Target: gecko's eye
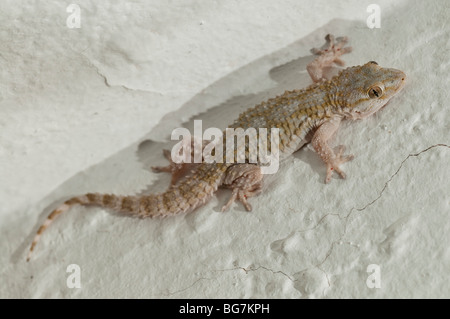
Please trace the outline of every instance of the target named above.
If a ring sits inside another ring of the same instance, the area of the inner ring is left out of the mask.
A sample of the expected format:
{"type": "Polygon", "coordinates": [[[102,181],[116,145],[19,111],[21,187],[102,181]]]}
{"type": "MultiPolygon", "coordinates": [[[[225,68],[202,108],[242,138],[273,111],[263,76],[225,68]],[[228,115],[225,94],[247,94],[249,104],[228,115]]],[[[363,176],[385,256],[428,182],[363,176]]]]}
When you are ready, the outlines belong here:
{"type": "Polygon", "coordinates": [[[369,97],[373,99],[374,98],[379,98],[383,93],[383,91],[381,87],[379,86],[373,86],[369,89],[368,93],[369,97]]]}

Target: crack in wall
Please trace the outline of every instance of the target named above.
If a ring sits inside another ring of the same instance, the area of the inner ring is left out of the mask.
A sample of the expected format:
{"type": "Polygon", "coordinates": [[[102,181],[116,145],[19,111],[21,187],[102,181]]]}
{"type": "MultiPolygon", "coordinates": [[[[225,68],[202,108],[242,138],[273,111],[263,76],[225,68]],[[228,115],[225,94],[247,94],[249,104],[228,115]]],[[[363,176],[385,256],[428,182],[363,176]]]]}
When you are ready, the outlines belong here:
{"type": "MultiPolygon", "coordinates": [[[[316,229],[323,221],[328,216],[336,216],[340,219],[345,219],[344,231],[338,239],[332,242],[324,258],[318,263],[301,271],[307,271],[316,268],[325,275],[329,289],[331,286],[330,275],[321,267],[327,260],[334,250],[335,246],[339,244],[346,244],[358,248],[359,246],[349,242],[342,242],[343,237],[346,235],[348,219],[354,212],[362,212],[368,207],[372,205],[380,199],[392,180],[397,176],[406,161],[412,157],[417,157],[433,148],[442,147],[450,148],[450,146],[446,144],[435,144],[416,153],[410,154],[402,161],[397,169],[385,183],[382,189],[375,198],[361,208],[352,207],[346,216],[342,217],[338,214],[332,213],[324,215],[317,223],[314,227],[294,232],[296,233],[300,233],[316,229]]],[[[268,271],[275,275],[280,274],[294,283],[299,281],[298,279],[294,279],[292,276],[281,270],[274,270],[265,266],[260,265],[255,268],[251,267],[247,268],[243,267],[238,267],[227,269],[222,269],[212,270],[215,272],[220,272],[242,270],[247,274],[250,272],[255,272],[261,269],[268,271]]],[[[190,285],[184,288],[174,291],[159,295],[162,296],[171,296],[179,293],[184,292],[193,287],[203,280],[212,280],[217,278],[200,277],[190,285]]],[[[322,292],[325,296],[325,291],[322,292]]]]}
{"type": "Polygon", "coordinates": [[[171,292],[163,293],[157,296],[161,297],[162,296],[168,297],[185,291],[193,287],[199,283],[200,282],[204,280],[211,280],[216,278],[211,278],[201,277],[196,280],[190,285],[184,288],[182,288],[178,290],[171,292]]]}
{"type": "Polygon", "coordinates": [[[320,218],[318,222],[312,227],[306,229],[300,230],[295,231],[294,233],[302,233],[314,230],[318,228],[326,218],[330,216],[337,217],[342,220],[345,220],[344,230],[340,237],[336,240],[332,242],[330,247],[327,251],[324,258],[318,263],[312,267],[307,268],[300,271],[307,271],[316,268],[323,272],[328,282],[329,287],[331,287],[331,283],[329,278],[329,274],[324,270],[321,267],[327,260],[334,250],[335,246],[342,243],[350,245],[354,247],[359,248],[359,246],[349,242],[342,242],[343,237],[346,235],[349,217],[356,212],[361,212],[379,200],[391,182],[398,174],[402,168],[405,162],[412,157],[417,157],[426,152],[434,148],[443,147],[450,148],[450,146],[446,144],[438,143],[430,146],[416,153],[411,153],[404,159],[402,161],[397,169],[390,177],[385,183],[383,187],[376,197],[362,207],[358,208],[354,207],[351,208],[347,215],[341,217],[340,214],[334,213],[330,213],[326,214],[320,218]]]}
{"type": "MultiPolygon", "coordinates": [[[[312,267],[323,271],[328,280],[328,275],[320,266],[324,264],[334,250],[335,245],[340,243],[346,234],[348,222],[348,218],[355,212],[362,212],[368,207],[372,205],[380,199],[390,183],[394,177],[398,175],[404,164],[409,158],[413,157],[417,157],[426,152],[434,148],[439,147],[443,147],[450,148],[450,146],[446,144],[439,143],[430,146],[416,153],[410,154],[401,162],[398,168],[390,178],[386,182],[384,186],[376,198],[371,201],[365,205],[361,208],[351,208],[348,214],[343,218],[345,221],[344,227],[344,231],[338,240],[333,241],[323,260],[317,264],[312,267]]],[[[327,214],[323,217],[322,217],[313,229],[317,228],[326,216],[332,214],[327,214]]],[[[311,267],[306,269],[307,270],[311,269],[311,267]]],[[[338,215],[337,213],[332,215],[338,215]]],[[[330,284],[330,281],[327,282],[330,284]]]]}
{"type": "Polygon", "coordinates": [[[246,270],[246,273],[253,271],[257,271],[260,269],[262,269],[270,272],[275,275],[276,274],[281,274],[290,280],[290,281],[295,282],[296,280],[291,277],[291,276],[284,272],[280,270],[278,270],[276,271],[264,266],[260,265],[259,266],[255,268],[243,269],[246,270]]]}
{"type": "MultiPolygon", "coordinates": [[[[275,275],[277,274],[281,274],[282,275],[288,279],[293,282],[297,281],[298,280],[292,278],[291,276],[284,272],[280,270],[274,270],[270,268],[265,266],[260,265],[255,268],[250,267],[248,268],[242,267],[238,267],[227,269],[221,269],[213,270],[213,272],[222,272],[229,271],[242,270],[247,274],[250,272],[255,272],[261,269],[268,271],[275,275]]],[[[163,293],[156,295],[158,297],[162,297],[160,296],[167,297],[172,296],[176,294],[184,292],[190,289],[195,286],[202,281],[206,280],[210,280],[217,279],[217,277],[212,278],[206,277],[201,277],[196,280],[190,285],[184,288],[179,289],[171,292],[163,293]]]]}
{"type": "Polygon", "coordinates": [[[295,282],[296,280],[291,277],[292,276],[280,270],[274,270],[270,268],[265,266],[260,265],[255,268],[251,267],[247,268],[239,266],[234,268],[224,269],[218,269],[213,271],[218,272],[222,272],[229,271],[242,270],[247,274],[250,272],[254,272],[259,270],[262,269],[270,272],[275,275],[276,274],[280,274],[289,279],[290,281],[295,282]]]}
{"type": "Polygon", "coordinates": [[[417,157],[421,154],[428,151],[433,148],[439,147],[443,147],[450,148],[450,146],[445,144],[436,144],[431,146],[430,146],[423,150],[417,153],[411,154],[408,155],[400,164],[400,165],[394,174],[387,181],[377,197],[373,200],[361,208],[353,208],[347,216],[351,214],[352,210],[362,211],[366,209],[368,207],[372,205],[381,198],[381,197],[388,185],[392,180],[399,172],[403,166],[403,165],[409,158],[413,157],[417,157]]]}

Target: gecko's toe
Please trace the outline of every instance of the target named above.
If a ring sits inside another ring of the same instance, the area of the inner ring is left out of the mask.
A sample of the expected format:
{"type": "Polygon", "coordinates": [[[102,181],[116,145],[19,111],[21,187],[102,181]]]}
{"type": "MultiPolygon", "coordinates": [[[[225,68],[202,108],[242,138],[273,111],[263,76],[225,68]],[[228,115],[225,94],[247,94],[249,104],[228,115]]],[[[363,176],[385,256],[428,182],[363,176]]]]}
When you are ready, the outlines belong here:
{"type": "Polygon", "coordinates": [[[158,173],[165,172],[172,173],[172,166],[170,165],[166,166],[151,166],[151,168],[154,173],[158,173]]]}
{"type": "Polygon", "coordinates": [[[151,166],[151,168],[154,173],[158,173],[163,172],[172,173],[177,170],[176,167],[177,164],[174,163],[171,158],[171,154],[170,150],[164,149],[163,150],[163,156],[169,161],[169,165],[163,166],[151,166]]]}
{"type": "Polygon", "coordinates": [[[167,149],[163,149],[163,156],[170,162],[172,162],[171,153],[171,151],[167,149]]]}
{"type": "Polygon", "coordinates": [[[350,161],[354,159],[354,155],[350,154],[350,155],[343,156],[343,154],[345,150],[346,149],[344,145],[339,145],[336,149],[336,154],[335,165],[337,165],[337,166],[343,163],[350,161]]]}
{"type": "Polygon", "coordinates": [[[339,154],[344,151],[341,149],[338,154],[337,158],[333,161],[332,162],[327,164],[327,173],[325,181],[328,184],[331,180],[334,171],[335,172],[343,179],[346,179],[346,175],[343,170],[340,169],[340,164],[344,163],[353,159],[353,155],[345,156],[343,157],[339,154]]]}
{"type": "Polygon", "coordinates": [[[327,174],[325,179],[325,183],[328,184],[331,182],[331,181],[333,170],[334,169],[331,168],[327,169],[327,174]]]}
{"type": "Polygon", "coordinates": [[[224,205],[223,205],[221,209],[222,214],[223,213],[229,210],[229,208],[231,204],[232,203],[228,203],[224,205]]]}
{"type": "Polygon", "coordinates": [[[342,67],[345,66],[345,62],[341,59],[340,58],[336,58],[334,61],[334,63],[342,67]]]}
{"type": "Polygon", "coordinates": [[[341,55],[345,54],[353,52],[352,51],[352,47],[346,47],[341,49],[340,48],[341,55]]]}
{"type": "Polygon", "coordinates": [[[226,204],[222,207],[221,212],[223,212],[228,211],[228,210],[230,207],[235,201],[238,195],[238,190],[237,188],[232,190],[232,195],[226,204]]]}
{"type": "Polygon", "coordinates": [[[325,39],[329,48],[332,48],[334,46],[335,42],[335,37],[331,34],[327,34],[325,37],[325,39]]]}
{"type": "Polygon", "coordinates": [[[343,163],[344,162],[352,161],[355,157],[354,155],[350,154],[351,155],[344,156],[342,159],[343,163]]]}
{"type": "Polygon", "coordinates": [[[332,175],[334,171],[339,174],[339,175],[342,179],[346,179],[346,175],[342,170],[338,168],[330,167],[327,172],[327,175],[325,181],[326,184],[330,183],[331,179],[332,179],[332,175]]]}
{"type": "Polygon", "coordinates": [[[223,212],[227,211],[230,207],[236,200],[236,199],[241,202],[247,211],[252,211],[252,207],[250,203],[248,202],[248,198],[255,195],[257,192],[248,191],[236,188],[233,191],[232,195],[226,204],[222,207],[221,211],[223,212]]]}
{"type": "Polygon", "coordinates": [[[250,203],[247,201],[248,195],[245,191],[241,191],[240,193],[239,191],[239,199],[244,206],[247,211],[252,211],[252,207],[250,203]]]}
{"type": "Polygon", "coordinates": [[[345,145],[340,145],[336,147],[335,148],[335,152],[337,153],[337,157],[340,157],[338,156],[342,155],[346,148],[345,145]]]}
{"type": "Polygon", "coordinates": [[[323,51],[317,48],[312,48],[310,51],[311,53],[315,55],[319,55],[323,54],[323,51]]]}
{"type": "Polygon", "coordinates": [[[344,46],[348,43],[348,37],[346,36],[342,36],[344,37],[340,37],[336,38],[336,47],[340,48],[344,46]]]}
{"type": "Polygon", "coordinates": [[[340,175],[342,179],[346,179],[346,175],[341,169],[337,168],[334,170],[340,175]]]}

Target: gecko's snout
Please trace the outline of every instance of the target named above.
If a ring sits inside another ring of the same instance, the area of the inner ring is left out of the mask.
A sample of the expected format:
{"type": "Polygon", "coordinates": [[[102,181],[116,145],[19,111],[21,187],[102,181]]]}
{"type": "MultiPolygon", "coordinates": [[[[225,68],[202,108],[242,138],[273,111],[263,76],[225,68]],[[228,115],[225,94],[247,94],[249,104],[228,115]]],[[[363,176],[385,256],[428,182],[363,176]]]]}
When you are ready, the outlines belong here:
{"type": "Polygon", "coordinates": [[[400,71],[399,70],[400,83],[399,90],[401,90],[404,86],[406,82],[406,74],[404,72],[400,71]]]}
{"type": "Polygon", "coordinates": [[[403,81],[403,83],[406,79],[406,74],[402,71],[399,70],[400,75],[401,77],[401,81],[403,81]]]}
{"type": "Polygon", "coordinates": [[[390,77],[394,80],[391,81],[392,85],[392,87],[396,93],[400,91],[404,86],[406,82],[406,75],[403,71],[395,69],[390,69],[390,72],[391,70],[393,76],[390,77]]]}

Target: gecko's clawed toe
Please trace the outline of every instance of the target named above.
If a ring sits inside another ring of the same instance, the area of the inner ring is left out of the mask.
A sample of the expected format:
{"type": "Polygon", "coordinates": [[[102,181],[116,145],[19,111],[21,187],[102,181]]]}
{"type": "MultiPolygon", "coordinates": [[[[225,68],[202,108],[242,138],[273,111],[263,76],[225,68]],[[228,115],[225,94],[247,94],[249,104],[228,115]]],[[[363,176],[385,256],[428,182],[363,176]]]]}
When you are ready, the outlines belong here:
{"type": "Polygon", "coordinates": [[[328,47],[328,48],[332,48],[333,47],[335,43],[335,39],[334,35],[330,34],[327,34],[325,37],[326,43],[328,47]]]}
{"type": "Polygon", "coordinates": [[[346,174],[338,167],[340,166],[328,164],[327,167],[327,175],[325,181],[327,184],[331,181],[332,175],[334,171],[339,174],[339,175],[342,179],[346,179],[346,174]]]}
{"type": "Polygon", "coordinates": [[[234,188],[236,189],[233,189],[232,195],[226,204],[222,207],[221,211],[223,212],[227,211],[230,207],[236,200],[236,199],[242,203],[247,211],[252,211],[252,207],[250,203],[248,202],[248,198],[254,196],[260,192],[261,191],[249,191],[249,190],[234,188]]]}
{"type": "Polygon", "coordinates": [[[225,205],[222,207],[221,212],[223,212],[228,211],[230,207],[235,201],[238,194],[238,189],[233,189],[232,195],[225,205]]]}
{"type": "Polygon", "coordinates": [[[339,145],[336,149],[336,157],[335,161],[336,161],[340,164],[350,161],[354,159],[354,155],[353,154],[347,155],[344,156],[343,154],[345,150],[346,149],[344,145],[339,145]]]}
{"type": "Polygon", "coordinates": [[[152,171],[155,173],[167,172],[170,173],[172,172],[172,168],[171,165],[166,165],[168,166],[151,166],[152,171]]]}
{"type": "Polygon", "coordinates": [[[348,37],[344,36],[342,37],[340,37],[336,38],[336,40],[335,47],[340,48],[341,48],[347,44],[348,42],[348,37]]]}
{"type": "Polygon", "coordinates": [[[316,55],[320,55],[324,52],[320,49],[316,48],[312,48],[310,51],[312,54],[316,55]]]}
{"type": "Polygon", "coordinates": [[[335,154],[334,159],[328,162],[327,163],[327,173],[325,181],[325,183],[329,183],[331,180],[333,172],[336,172],[342,179],[346,179],[346,174],[340,169],[340,165],[354,159],[354,155],[343,155],[343,154],[345,150],[345,146],[344,145],[340,145],[335,148],[335,154]]]}
{"type": "Polygon", "coordinates": [[[247,200],[247,195],[243,193],[245,192],[240,192],[239,197],[239,199],[244,206],[247,211],[252,211],[252,207],[251,205],[247,200]]]}
{"type": "Polygon", "coordinates": [[[169,161],[169,165],[163,166],[151,166],[152,171],[155,173],[159,173],[163,172],[172,173],[176,170],[176,164],[172,161],[171,157],[171,153],[169,150],[165,149],[163,149],[163,156],[169,161]]]}

